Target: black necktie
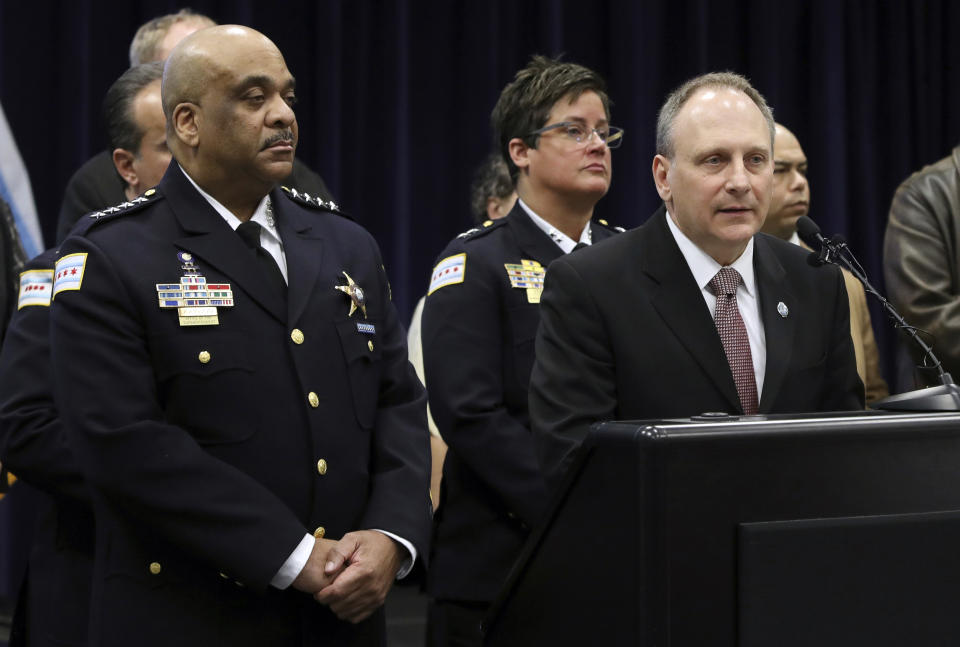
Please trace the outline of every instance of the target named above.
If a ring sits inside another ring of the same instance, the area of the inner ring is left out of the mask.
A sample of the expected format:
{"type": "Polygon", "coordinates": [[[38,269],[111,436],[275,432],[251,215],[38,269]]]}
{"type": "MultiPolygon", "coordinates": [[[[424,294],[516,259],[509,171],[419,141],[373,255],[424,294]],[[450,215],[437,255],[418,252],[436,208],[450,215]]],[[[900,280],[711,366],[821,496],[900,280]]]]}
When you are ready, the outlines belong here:
{"type": "Polygon", "coordinates": [[[273,288],[283,294],[286,293],[287,284],[273,256],[261,246],[260,241],[261,225],[251,220],[240,224],[236,231],[246,245],[254,252],[263,274],[273,288]]]}

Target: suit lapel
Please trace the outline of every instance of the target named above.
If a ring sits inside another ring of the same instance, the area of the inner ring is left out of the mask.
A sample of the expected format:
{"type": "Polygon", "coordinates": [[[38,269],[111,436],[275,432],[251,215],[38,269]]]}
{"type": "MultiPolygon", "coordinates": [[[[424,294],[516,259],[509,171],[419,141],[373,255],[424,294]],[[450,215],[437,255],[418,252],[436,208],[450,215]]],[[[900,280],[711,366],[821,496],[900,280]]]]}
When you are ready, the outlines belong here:
{"type": "Polygon", "coordinates": [[[799,307],[796,297],[787,281],[787,274],[770,245],[770,241],[762,235],[755,236],[754,265],[758,289],[758,302],[764,330],[766,353],[766,368],[759,408],[760,413],[769,412],[776,400],[790,364],[796,335],[795,318],[789,315],[799,307]],[[781,315],[779,306],[781,302],[785,307],[786,316],[781,315]]]}
{"type": "Polygon", "coordinates": [[[175,246],[193,254],[221,272],[234,284],[240,287],[255,301],[280,321],[286,322],[286,306],[283,295],[277,293],[261,272],[258,264],[240,238],[204,198],[194,188],[176,163],[172,162],[158,188],[169,204],[185,235],[173,241],[175,246]]]}
{"type": "Polygon", "coordinates": [[[690,270],[666,223],[666,209],[661,207],[650,220],[640,229],[644,231],[639,259],[641,270],[659,287],[652,292],[651,301],[667,327],[686,348],[711,381],[722,393],[734,411],[741,410],[735,384],[713,320],[690,270]]]}
{"type": "MultiPolygon", "coordinates": [[[[282,193],[279,189],[274,189],[271,195],[287,262],[288,272],[288,293],[290,322],[296,322],[303,312],[321,272],[321,266],[323,258],[323,242],[317,226],[319,217],[313,218],[301,209],[297,208],[282,193]]],[[[326,288],[333,291],[333,284],[326,288]]]]}

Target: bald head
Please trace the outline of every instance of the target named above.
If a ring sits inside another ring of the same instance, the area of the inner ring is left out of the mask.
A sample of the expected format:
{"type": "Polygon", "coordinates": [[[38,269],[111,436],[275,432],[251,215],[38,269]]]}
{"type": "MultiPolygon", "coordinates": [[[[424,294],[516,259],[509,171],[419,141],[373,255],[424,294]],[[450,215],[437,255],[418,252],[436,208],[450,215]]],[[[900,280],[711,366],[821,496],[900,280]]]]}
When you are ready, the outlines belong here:
{"type": "Polygon", "coordinates": [[[175,47],[165,66],[162,85],[163,108],[167,119],[167,140],[174,157],[192,179],[242,219],[271,188],[291,172],[298,131],[293,106],[295,102],[294,81],[278,48],[263,34],[243,26],[221,25],[194,32],[175,47]]]}
{"type": "Polygon", "coordinates": [[[164,69],[162,91],[164,113],[169,121],[174,110],[179,103],[199,103],[204,93],[215,79],[243,65],[258,54],[283,60],[282,55],[274,43],[261,33],[247,27],[236,25],[220,25],[197,31],[184,38],[171,52],[164,69]]]}
{"type": "Polygon", "coordinates": [[[763,226],[762,231],[783,239],[790,239],[796,229],[796,224],[799,217],[807,214],[809,209],[810,193],[807,177],[807,159],[797,138],[789,129],[778,123],[775,127],[774,152],[774,175],[769,212],[763,226]]]}

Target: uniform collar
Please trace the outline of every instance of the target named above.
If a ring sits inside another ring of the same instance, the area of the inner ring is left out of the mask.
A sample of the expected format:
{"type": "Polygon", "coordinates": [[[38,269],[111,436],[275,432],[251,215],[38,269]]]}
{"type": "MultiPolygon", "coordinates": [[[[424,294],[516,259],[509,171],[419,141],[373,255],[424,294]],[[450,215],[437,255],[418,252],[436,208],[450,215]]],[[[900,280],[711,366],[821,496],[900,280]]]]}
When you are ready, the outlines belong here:
{"type": "Polygon", "coordinates": [[[565,254],[571,252],[577,244],[582,243],[588,245],[592,244],[592,237],[591,224],[589,220],[584,228],[579,241],[575,241],[538,215],[518,197],[518,203],[537,227],[547,234],[550,239],[559,246],[565,254]]]}

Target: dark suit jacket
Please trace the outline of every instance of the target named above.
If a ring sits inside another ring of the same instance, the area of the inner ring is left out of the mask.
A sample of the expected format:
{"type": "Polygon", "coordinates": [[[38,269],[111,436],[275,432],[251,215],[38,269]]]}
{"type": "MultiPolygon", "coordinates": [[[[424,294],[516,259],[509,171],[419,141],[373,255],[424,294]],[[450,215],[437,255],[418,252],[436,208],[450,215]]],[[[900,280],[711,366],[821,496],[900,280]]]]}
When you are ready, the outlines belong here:
{"type": "MultiPolygon", "coordinates": [[[[441,504],[436,517],[432,564],[428,579],[428,592],[437,598],[491,602],[503,583],[531,526],[535,525],[547,500],[529,429],[528,390],[539,312],[538,304],[529,302],[526,289],[512,287],[504,264],[520,264],[523,259],[539,262],[544,268],[563,252],[517,204],[508,216],[452,241],[438,259],[465,253],[464,282],[437,289],[426,298],[422,320],[424,364],[432,414],[449,449],[444,463],[441,504]]],[[[596,242],[614,235],[611,230],[594,221],[591,234],[596,242]]]]}
{"type": "Polygon", "coordinates": [[[334,540],[355,529],[384,529],[414,543],[420,566],[429,556],[429,458],[423,390],[406,358],[405,337],[397,318],[377,246],[365,230],[340,215],[296,203],[277,188],[271,195],[289,270],[288,293],[275,292],[243,241],[193,188],[177,165],[172,165],[154,194],[101,219],[81,236],[71,236],[61,248],[60,264],[71,254],[86,254],[80,287],[53,294],[51,344],[57,401],[91,488],[98,524],[91,613],[92,645],[302,644],[307,645],[379,644],[384,632],[382,611],[357,626],[341,622],[309,596],[290,589],[279,591],[267,585],[306,533],[320,527],[334,540]],[[178,283],[188,258],[210,284],[230,284],[235,304],[219,307],[217,325],[180,326],[177,308],[160,309],[157,284],[178,283]],[[366,314],[348,315],[350,299],[334,287],[345,284],[344,271],[364,290],[366,314]]]}
{"type": "MultiPolygon", "coordinates": [[[[591,424],[599,421],[685,417],[706,412],[742,413],[735,386],[713,319],[666,222],[665,210],[661,208],[648,223],[633,231],[553,263],[548,273],[541,309],[542,322],[536,345],[537,358],[531,381],[530,408],[540,460],[551,483],[558,478],[571,452],[584,438],[591,424]]],[[[754,260],[767,353],[766,371],[759,406],[760,413],[793,413],[863,409],[864,391],[857,373],[849,326],[848,302],[841,274],[835,267],[814,268],[807,264],[808,251],[761,233],[755,237],[754,260]],[[779,303],[786,305],[787,316],[778,314],[779,303]]]]}
{"type": "MultiPolygon", "coordinates": [[[[57,242],[61,243],[81,216],[126,201],[126,182],[119,176],[113,163],[111,151],[102,151],[83,164],[68,181],[58,219],[57,234],[57,242]]],[[[298,160],[294,160],[293,169],[289,178],[285,181],[291,186],[327,201],[333,198],[321,177],[298,160]]]]}
{"type": "MultiPolygon", "coordinates": [[[[28,566],[26,593],[17,603],[25,606],[26,629],[18,627],[11,637],[11,645],[49,646],[86,644],[91,571],[93,559],[94,525],[88,491],[53,400],[49,345],[49,305],[31,305],[14,312],[0,358],[0,460],[23,480],[44,493],[37,495],[40,509],[28,566]]],[[[23,271],[48,271],[52,277],[56,250],[48,250],[28,263],[23,271]]]]}

